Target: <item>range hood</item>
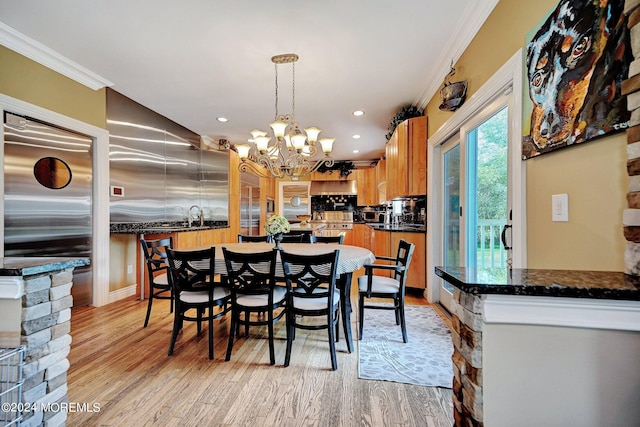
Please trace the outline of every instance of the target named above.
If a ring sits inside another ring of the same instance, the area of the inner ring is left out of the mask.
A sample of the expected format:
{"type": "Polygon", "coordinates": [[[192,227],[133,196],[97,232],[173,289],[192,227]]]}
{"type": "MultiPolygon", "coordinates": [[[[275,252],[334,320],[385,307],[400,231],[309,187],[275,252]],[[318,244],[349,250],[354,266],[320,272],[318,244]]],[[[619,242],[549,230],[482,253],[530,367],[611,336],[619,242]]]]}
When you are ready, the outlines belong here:
{"type": "Polygon", "coordinates": [[[310,195],[314,196],[323,195],[357,195],[357,186],[355,180],[348,180],[346,181],[312,181],[310,187],[310,195]]]}

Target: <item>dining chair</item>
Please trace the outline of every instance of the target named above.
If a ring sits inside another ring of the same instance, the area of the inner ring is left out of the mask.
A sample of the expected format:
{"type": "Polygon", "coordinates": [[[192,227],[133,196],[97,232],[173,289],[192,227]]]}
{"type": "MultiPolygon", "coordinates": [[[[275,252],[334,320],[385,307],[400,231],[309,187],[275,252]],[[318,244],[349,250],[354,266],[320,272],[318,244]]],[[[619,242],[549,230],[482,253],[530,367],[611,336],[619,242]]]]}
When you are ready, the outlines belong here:
{"type": "Polygon", "coordinates": [[[314,235],[310,236],[310,239],[311,243],[332,243],[343,244],[344,237],[344,233],[336,236],[316,236],[314,235]]]}
{"type": "Polygon", "coordinates": [[[404,343],[408,342],[405,319],[404,304],[406,281],[407,274],[414,250],[415,245],[404,240],[400,240],[396,257],[376,256],[376,259],[389,264],[364,264],[365,274],[358,278],[359,298],[359,341],[363,337],[364,314],[364,308],[390,310],[395,310],[396,324],[400,324],[404,343]],[[393,305],[368,304],[364,303],[365,298],[372,298],[393,299],[393,305]],[[373,275],[376,269],[383,271],[392,271],[392,277],[373,275]]]}
{"type": "Polygon", "coordinates": [[[149,320],[154,299],[170,299],[170,312],[173,312],[174,304],[174,296],[172,287],[169,280],[169,275],[168,266],[166,260],[167,256],[166,252],[166,248],[173,248],[173,241],[172,236],[157,240],[146,240],[142,237],[140,241],[145,258],[145,261],[148,273],[149,286],[147,311],[143,327],[147,327],[149,320]]]}
{"type": "Polygon", "coordinates": [[[271,236],[269,235],[246,235],[238,234],[238,241],[239,243],[248,242],[265,242],[270,243],[271,241],[271,236]]]}
{"type": "Polygon", "coordinates": [[[309,241],[309,234],[305,233],[296,234],[286,233],[282,235],[282,243],[308,243],[309,241]]]}
{"type": "Polygon", "coordinates": [[[175,309],[173,329],[168,354],[172,356],[178,334],[182,328],[184,321],[197,321],[197,335],[201,333],[203,321],[208,321],[209,355],[211,361],[214,357],[214,328],[213,321],[223,316],[230,311],[231,292],[227,286],[214,281],[215,273],[214,263],[216,247],[207,249],[178,251],[167,249],[167,256],[175,298],[175,309]]]}
{"type": "Polygon", "coordinates": [[[295,337],[295,328],[309,330],[327,329],[331,358],[332,370],[338,370],[335,345],[337,337],[339,320],[340,292],[336,288],[336,274],[339,250],[320,255],[301,255],[289,253],[283,250],[280,254],[287,287],[287,344],[284,367],[289,366],[293,341],[295,337]],[[311,317],[322,317],[326,320],[321,323],[313,323],[306,320],[311,317]],[[306,319],[302,322],[298,322],[298,316],[306,319]]]}
{"type": "Polygon", "coordinates": [[[274,334],[274,324],[286,315],[286,287],[276,285],[275,273],[277,250],[255,253],[242,253],[230,251],[224,246],[223,251],[229,284],[231,288],[231,324],[226,357],[226,361],[230,360],[235,339],[239,334],[240,324],[245,326],[245,338],[249,333],[249,326],[268,326],[270,364],[275,365],[274,334]]]}

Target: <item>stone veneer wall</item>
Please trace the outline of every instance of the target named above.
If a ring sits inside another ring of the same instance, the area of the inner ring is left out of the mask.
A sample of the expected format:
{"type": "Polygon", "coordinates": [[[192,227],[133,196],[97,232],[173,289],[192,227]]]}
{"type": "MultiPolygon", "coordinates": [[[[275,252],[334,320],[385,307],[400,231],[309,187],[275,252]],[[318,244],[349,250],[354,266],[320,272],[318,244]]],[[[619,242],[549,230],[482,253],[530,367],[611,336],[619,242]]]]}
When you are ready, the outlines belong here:
{"type": "Polygon", "coordinates": [[[455,288],[452,303],[452,339],[454,347],[454,352],[452,357],[454,374],[453,385],[454,418],[456,427],[483,427],[483,394],[482,387],[483,383],[482,354],[482,333],[484,324],[481,313],[482,297],[464,293],[455,288]]]}
{"type": "MultiPolygon", "coordinates": [[[[73,303],[71,293],[73,268],[24,277],[24,293],[22,300],[21,344],[27,348],[23,371],[23,383],[22,404],[36,404],[40,406],[54,403],[54,408],[61,403],[68,403],[67,388],[67,371],[69,367],[68,355],[70,351],[71,338],[70,331],[71,308],[73,303]]],[[[52,427],[65,425],[67,415],[66,411],[46,412],[38,410],[23,414],[22,427],[43,426],[52,427]]]]}
{"type": "Polygon", "coordinates": [[[627,131],[627,154],[628,158],[627,165],[627,170],[629,177],[629,191],[627,195],[628,209],[624,210],[623,217],[624,235],[628,243],[625,252],[625,273],[638,276],[640,272],[640,24],[640,0],[625,0],[625,13],[628,17],[628,26],[630,30],[631,43],[634,60],[630,66],[628,79],[624,82],[622,88],[623,94],[627,96],[628,108],[631,113],[630,127],[627,131]]]}

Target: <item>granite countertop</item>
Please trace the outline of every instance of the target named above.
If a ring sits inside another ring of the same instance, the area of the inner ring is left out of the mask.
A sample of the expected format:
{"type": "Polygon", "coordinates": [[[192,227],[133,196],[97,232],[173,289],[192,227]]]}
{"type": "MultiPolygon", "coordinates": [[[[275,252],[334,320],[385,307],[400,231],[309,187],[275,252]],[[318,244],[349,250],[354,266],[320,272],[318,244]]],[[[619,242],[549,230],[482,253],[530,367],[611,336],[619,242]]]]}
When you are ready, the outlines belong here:
{"type": "Polygon", "coordinates": [[[110,223],[110,233],[115,234],[156,234],[205,230],[225,228],[229,227],[227,221],[206,221],[202,226],[196,225],[189,227],[187,223],[181,222],[161,222],[129,223],[110,223]]]}
{"type": "Polygon", "coordinates": [[[90,265],[90,258],[54,257],[7,257],[5,258],[0,258],[0,276],[24,276],[43,273],[75,267],[90,265]]]}
{"type": "Polygon", "coordinates": [[[435,267],[435,273],[449,283],[464,292],[477,295],[486,294],[520,295],[583,298],[626,300],[640,300],[640,277],[627,275],[621,272],[566,270],[489,268],[480,269],[457,267],[435,267]]]}
{"type": "Polygon", "coordinates": [[[381,223],[364,223],[371,227],[375,230],[381,231],[398,232],[405,232],[426,233],[426,226],[419,224],[406,224],[392,225],[381,223]]]}

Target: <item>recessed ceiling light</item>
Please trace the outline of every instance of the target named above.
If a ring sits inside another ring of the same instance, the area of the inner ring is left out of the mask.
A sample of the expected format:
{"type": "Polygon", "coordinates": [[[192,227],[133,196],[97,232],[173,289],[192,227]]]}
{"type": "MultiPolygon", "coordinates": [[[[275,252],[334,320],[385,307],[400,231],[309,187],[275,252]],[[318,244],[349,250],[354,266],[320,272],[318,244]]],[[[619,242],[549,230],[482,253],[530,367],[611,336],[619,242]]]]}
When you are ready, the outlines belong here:
{"type": "Polygon", "coordinates": [[[361,136],[357,134],[356,134],[351,137],[354,139],[360,139],[361,136]]]}
{"type": "Polygon", "coordinates": [[[217,117],[217,121],[224,123],[228,122],[228,119],[224,117],[217,117]]]}
{"type": "Polygon", "coordinates": [[[360,110],[357,110],[352,113],[355,116],[360,117],[358,116],[362,116],[364,115],[364,111],[360,110]]]}
{"type": "Polygon", "coordinates": [[[356,149],[352,151],[355,155],[356,154],[360,152],[360,151],[356,149]]]}

